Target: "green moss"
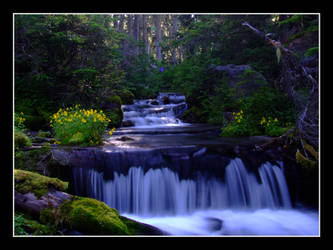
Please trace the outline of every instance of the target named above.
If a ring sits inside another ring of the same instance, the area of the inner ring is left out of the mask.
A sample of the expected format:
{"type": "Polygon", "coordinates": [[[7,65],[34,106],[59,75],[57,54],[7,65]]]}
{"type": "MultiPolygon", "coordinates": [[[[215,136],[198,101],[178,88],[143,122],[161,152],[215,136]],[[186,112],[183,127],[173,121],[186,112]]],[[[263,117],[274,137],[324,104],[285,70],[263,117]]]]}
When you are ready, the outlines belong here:
{"type": "Polygon", "coordinates": [[[75,201],[72,205],[74,205],[68,216],[68,221],[72,226],[72,227],[81,232],[84,232],[88,234],[129,234],[126,225],[120,220],[119,216],[118,211],[114,209],[109,207],[103,202],[88,198],[84,198],[75,201]]]}
{"type": "Polygon", "coordinates": [[[125,235],[129,234],[127,226],[121,219],[117,210],[108,206],[103,202],[94,199],[75,196],[74,199],[63,202],[59,208],[47,209],[41,211],[41,216],[40,218],[42,222],[52,224],[54,223],[58,226],[70,228],[89,235],[125,235]]]}
{"type": "Polygon", "coordinates": [[[66,191],[68,187],[68,182],[64,182],[56,178],[52,178],[35,173],[28,171],[16,169],[14,170],[15,180],[15,190],[19,192],[24,194],[30,192],[34,193],[38,198],[47,193],[49,188],[54,188],[61,191],[66,191]]]}
{"type": "Polygon", "coordinates": [[[14,134],[14,138],[15,148],[21,148],[26,146],[30,146],[32,145],[30,140],[28,136],[27,136],[21,131],[17,129],[15,129],[14,134]]]}
{"type": "MultiPolygon", "coordinates": [[[[45,143],[40,149],[35,149],[27,151],[21,151],[19,150],[15,151],[15,169],[19,169],[31,171],[36,172],[42,174],[44,170],[42,166],[37,163],[41,161],[41,160],[45,158],[46,155],[50,153],[50,145],[49,143],[45,143]]],[[[49,165],[54,162],[51,159],[46,162],[45,161],[43,161],[49,165]]]]}

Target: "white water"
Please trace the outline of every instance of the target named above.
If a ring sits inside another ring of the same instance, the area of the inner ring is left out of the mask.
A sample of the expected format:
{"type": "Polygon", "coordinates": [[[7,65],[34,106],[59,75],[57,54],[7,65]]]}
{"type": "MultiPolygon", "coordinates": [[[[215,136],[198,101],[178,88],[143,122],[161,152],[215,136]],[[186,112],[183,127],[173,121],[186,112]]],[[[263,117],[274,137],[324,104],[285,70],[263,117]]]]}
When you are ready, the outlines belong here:
{"type": "Polygon", "coordinates": [[[205,236],[228,235],[235,235],[250,236],[254,235],[267,236],[319,236],[318,213],[313,211],[309,211],[292,209],[267,209],[249,210],[245,209],[241,210],[233,209],[234,210],[227,209],[198,211],[192,214],[188,215],[149,217],[144,217],[132,214],[124,214],[122,215],[144,223],[152,225],[159,228],[169,234],[174,235],[201,235],[205,236]],[[211,220],[222,220],[222,227],[211,220]]]}
{"type": "Polygon", "coordinates": [[[213,177],[207,178],[198,173],[196,180],[180,180],[178,174],[167,168],[151,169],[144,173],[141,167],[133,167],[129,169],[128,175],[119,174],[115,171],[113,180],[103,181],[103,174],[93,170],[83,173],[84,169],[74,169],[76,178],[75,185],[77,194],[81,191],[79,186],[85,186],[89,185],[87,195],[101,200],[123,213],[132,213],[145,216],[168,215],[188,214],[201,209],[207,209],[248,208],[253,209],[266,208],[291,208],[291,202],[289,196],[288,189],[283,172],[283,168],[271,164],[267,162],[259,168],[259,172],[261,183],[259,182],[254,174],[247,171],[242,161],[238,158],[231,160],[225,171],[225,181],[219,180],[213,177]]]}
{"type": "Polygon", "coordinates": [[[103,174],[91,169],[74,168],[75,184],[76,193],[80,193],[80,189],[85,188],[86,195],[103,201],[110,206],[116,208],[122,215],[157,227],[172,235],[318,235],[318,212],[292,209],[291,203],[285,178],[283,172],[283,166],[277,166],[266,163],[259,168],[260,183],[253,173],[248,172],[241,160],[237,158],[232,160],[226,168],[224,181],[212,177],[206,178],[199,174],[195,180],[181,180],[176,173],[167,168],[151,169],[144,173],[141,167],[133,167],[129,169],[128,175],[114,173],[114,180],[104,181],[103,174]]]}
{"type": "Polygon", "coordinates": [[[184,123],[176,117],[175,109],[180,108],[180,112],[187,110],[187,105],[185,101],[185,96],[181,95],[177,95],[172,93],[160,93],[157,99],[135,100],[133,105],[122,105],[124,116],[123,121],[131,121],[135,127],[142,128],[151,128],[168,127],[185,126],[190,124],[184,123]],[[170,104],[163,104],[163,97],[168,97],[170,104]],[[151,104],[155,102],[155,105],[151,104]]]}

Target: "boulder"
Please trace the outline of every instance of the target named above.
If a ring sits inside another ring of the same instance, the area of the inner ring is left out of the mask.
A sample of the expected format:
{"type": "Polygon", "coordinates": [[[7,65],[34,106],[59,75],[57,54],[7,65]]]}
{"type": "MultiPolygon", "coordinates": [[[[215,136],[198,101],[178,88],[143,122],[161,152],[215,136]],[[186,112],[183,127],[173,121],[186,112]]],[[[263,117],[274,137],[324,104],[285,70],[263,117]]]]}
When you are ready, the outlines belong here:
{"type": "Polygon", "coordinates": [[[237,65],[230,64],[226,65],[212,66],[208,69],[211,70],[214,75],[215,73],[217,78],[225,77],[227,85],[231,88],[236,88],[236,98],[243,96],[250,96],[257,91],[261,87],[268,83],[267,82],[264,76],[260,73],[254,70],[248,65],[237,65]]]}

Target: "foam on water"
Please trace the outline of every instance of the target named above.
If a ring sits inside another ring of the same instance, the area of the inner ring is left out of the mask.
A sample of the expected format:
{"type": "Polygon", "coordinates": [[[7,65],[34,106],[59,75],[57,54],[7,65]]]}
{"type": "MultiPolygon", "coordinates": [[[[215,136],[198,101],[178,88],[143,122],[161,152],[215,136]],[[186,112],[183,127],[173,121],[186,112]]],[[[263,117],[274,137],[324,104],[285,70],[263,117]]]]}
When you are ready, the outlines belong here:
{"type": "Polygon", "coordinates": [[[212,210],[198,211],[190,215],[176,216],[144,217],[132,214],[122,214],[125,216],[141,222],[155,226],[169,234],[174,235],[199,235],[214,236],[219,235],[223,236],[230,235],[246,235],[251,236],[255,235],[268,236],[318,236],[319,232],[318,217],[318,213],[314,211],[310,211],[291,209],[269,209],[247,210],[234,210],[227,209],[223,210],[212,210]]]}

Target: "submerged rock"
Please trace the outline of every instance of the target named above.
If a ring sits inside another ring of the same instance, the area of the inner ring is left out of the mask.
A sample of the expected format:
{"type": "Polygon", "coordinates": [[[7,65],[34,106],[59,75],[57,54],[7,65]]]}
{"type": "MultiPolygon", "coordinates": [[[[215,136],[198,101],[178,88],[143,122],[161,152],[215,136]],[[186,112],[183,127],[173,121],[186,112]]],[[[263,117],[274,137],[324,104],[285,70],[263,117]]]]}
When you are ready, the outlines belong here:
{"type": "Polygon", "coordinates": [[[220,231],[222,229],[223,225],[223,221],[221,219],[210,217],[206,217],[208,218],[205,218],[208,223],[208,227],[210,231],[220,231]]]}

